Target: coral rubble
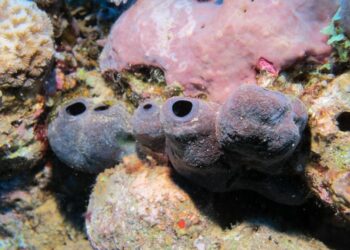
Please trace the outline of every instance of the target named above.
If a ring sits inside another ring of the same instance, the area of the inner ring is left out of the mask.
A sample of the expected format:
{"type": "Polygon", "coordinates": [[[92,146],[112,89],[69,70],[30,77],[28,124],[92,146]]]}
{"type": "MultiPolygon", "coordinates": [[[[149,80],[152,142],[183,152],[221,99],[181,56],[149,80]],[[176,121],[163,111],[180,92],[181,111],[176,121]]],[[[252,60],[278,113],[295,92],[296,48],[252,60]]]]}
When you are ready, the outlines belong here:
{"type": "Polygon", "coordinates": [[[350,49],[349,0],[261,0],[257,1],[235,0],[0,0],[0,249],[197,249],[349,249],[350,211],[350,72],[344,74],[349,68],[350,49]]]}
{"type": "Polygon", "coordinates": [[[326,43],[327,37],[319,32],[330,21],[337,8],[336,0],[308,1],[303,0],[285,1],[280,0],[248,1],[225,1],[221,4],[212,1],[176,0],[139,0],[116,22],[112,29],[108,40],[100,59],[100,68],[106,72],[113,70],[121,71],[136,65],[151,65],[164,69],[168,85],[178,82],[184,85],[187,94],[194,95],[201,93],[208,95],[211,99],[220,102],[224,101],[229,94],[242,83],[255,83],[255,67],[261,59],[271,64],[273,68],[277,71],[306,56],[321,59],[330,53],[331,49],[326,43]]]}
{"type": "Polygon", "coordinates": [[[49,125],[48,132],[48,136],[49,142],[53,150],[60,160],[75,169],[91,173],[96,173],[101,171],[107,167],[111,167],[120,161],[122,157],[134,151],[134,142],[131,135],[130,116],[125,106],[120,102],[116,103],[112,105],[108,103],[94,103],[93,99],[76,99],[61,107],[56,116],[49,125]]]}

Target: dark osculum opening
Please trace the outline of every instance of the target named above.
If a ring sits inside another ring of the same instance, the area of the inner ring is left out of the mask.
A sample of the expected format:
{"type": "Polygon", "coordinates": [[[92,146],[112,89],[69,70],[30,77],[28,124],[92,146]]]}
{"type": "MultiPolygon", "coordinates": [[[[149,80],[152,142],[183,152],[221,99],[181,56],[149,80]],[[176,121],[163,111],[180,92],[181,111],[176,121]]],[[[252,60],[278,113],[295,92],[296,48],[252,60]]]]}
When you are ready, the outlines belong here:
{"type": "Polygon", "coordinates": [[[70,105],[66,108],[66,111],[69,115],[76,116],[80,115],[85,112],[87,108],[86,107],[84,103],[80,102],[75,102],[77,103],[74,103],[70,105]]]}
{"type": "Polygon", "coordinates": [[[154,106],[150,103],[146,103],[148,104],[144,104],[143,107],[144,110],[149,110],[154,106]]]}
{"type": "Polygon", "coordinates": [[[143,115],[147,115],[148,118],[151,115],[156,114],[159,110],[159,108],[157,104],[152,101],[148,101],[141,104],[138,109],[138,113],[141,113],[143,115]]]}
{"type": "Polygon", "coordinates": [[[104,111],[109,109],[111,107],[108,105],[102,105],[97,107],[93,110],[98,111],[104,111]]]}
{"type": "Polygon", "coordinates": [[[191,102],[187,100],[179,100],[175,102],[174,102],[172,106],[172,110],[173,112],[176,116],[181,118],[186,116],[192,112],[193,106],[192,102],[191,102]]]}
{"type": "Polygon", "coordinates": [[[339,129],[344,132],[349,132],[350,130],[350,112],[343,112],[338,115],[337,119],[336,119],[338,124],[337,124],[339,129]]]}

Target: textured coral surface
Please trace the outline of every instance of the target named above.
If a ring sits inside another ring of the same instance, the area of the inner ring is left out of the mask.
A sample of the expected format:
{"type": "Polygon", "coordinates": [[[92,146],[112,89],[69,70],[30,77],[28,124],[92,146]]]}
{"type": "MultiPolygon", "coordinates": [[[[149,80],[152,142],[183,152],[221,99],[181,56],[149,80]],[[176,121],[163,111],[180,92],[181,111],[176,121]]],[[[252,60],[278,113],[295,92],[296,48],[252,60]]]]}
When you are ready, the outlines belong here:
{"type": "Polygon", "coordinates": [[[206,2],[191,0],[139,0],[118,20],[112,29],[107,43],[101,56],[100,66],[103,71],[112,70],[120,71],[133,65],[143,64],[157,66],[165,70],[167,82],[171,84],[177,81],[184,85],[188,94],[196,95],[199,91],[209,95],[213,100],[222,102],[230,92],[242,83],[255,83],[255,67],[261,57],[273,64],[274,68],[278,70],[307,55],[321,58],[330,52],[330,48],[326,43],[326,37],[320,33],[321,29],[327,25],[336,9],[336,3],[332,0],[312,1],[299,0],[291,1],[273,0],[255,1],[225,1],[221,4],[213,1],[206,2]]]}
{"type": "Polygon", "coordinates": [[[36,84],[36,81],[45,74],[51,60],[54,51],[52,38],[53,32],[51,23],[45,12],[39,10],[35,3],[24,0],[3,0],[0,3],[1,14],[0,12],[0,66],[0,89],[7,87],[31,87],[36,84]]]}

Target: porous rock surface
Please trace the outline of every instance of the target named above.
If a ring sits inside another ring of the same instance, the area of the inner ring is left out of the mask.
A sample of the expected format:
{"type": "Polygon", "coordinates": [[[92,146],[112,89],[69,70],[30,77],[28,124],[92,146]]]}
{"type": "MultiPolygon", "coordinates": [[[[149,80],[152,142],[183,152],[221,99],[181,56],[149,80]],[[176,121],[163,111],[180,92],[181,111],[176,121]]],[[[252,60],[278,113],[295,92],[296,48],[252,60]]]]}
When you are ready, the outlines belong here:
{"type": "Polygon", "coordinates": [[[310,118],[309,125],[311,129],[311,144],[312,160],[306,170],[310,185],[319,198],[337,210],[341,215],[350,221],[350,72],[339,76],[324,88],[319,95],[319,97],[312,100],[310,104],[310,118]]]}
{"type": "Polygon", "coordinates": [[[38,124],[38,119],[43,110],[43,106],[42,102],[35,105],[21,106],[22,110],[14,113],[3,115],[5,114],[0,114],[0,178],[7,178],[18,172],[34,167],[42,160],[45,154],[47,146],[46,137],[46,129],[42,124],[38,124]]]}
{"type": "Polygon", "coordinates": [[[34,2],[23,0],[4,0],[0,2],[0,75],[0,177],[8,177],[20,170],[28,169],[36,165],[43,158],[46,147],[45,134],[45,129],[39,120],[44,110],[44,99],[41,95],[42,86],[46,75],[50,73],[50,67],[54,49],[52,37],[53,33],[51,23],[46,13],[40,10],[34,2]]]}

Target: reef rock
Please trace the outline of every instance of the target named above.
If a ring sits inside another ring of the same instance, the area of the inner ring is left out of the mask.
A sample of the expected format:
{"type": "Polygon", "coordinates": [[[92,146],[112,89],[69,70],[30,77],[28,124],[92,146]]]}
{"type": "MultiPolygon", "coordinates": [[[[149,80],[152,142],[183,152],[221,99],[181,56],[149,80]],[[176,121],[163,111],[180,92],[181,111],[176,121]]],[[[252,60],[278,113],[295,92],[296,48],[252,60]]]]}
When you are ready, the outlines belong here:
{"type": "Polygon", "coordinates": [[[61,163],[60,165],[47,164],[27,171],[22,171],[23,174],[14,177],[4,181],[0,179],[0,249],[12,250],[23,249],[90,249],[89,244],[83,231],[82,207],[85,201],[89,188],[94,178],[92,176],[81,173],[75,173],[61,163]]]}
{"type": "Polygon", "coordinates": [[[329,249],[319,241],[301,236],[296,233],[289,234],[288,232],[281,233],[262,223],[254,224],[247,221],[232,225],[230,229],[224,229],[212,218],[218,215],[222,215],[215,210],[215,205],[212,198],[212,194],[190,185],[172,174],[172,169],[164,166],[145,166],[136,157],[128,157],[122,165],[113,169],[109,169],[99,175],[96,185],[90,198],[86,219],[86,226],[89,239],[94,249],[102,250],[123,249],[295,249],[329,249]]]}
{"type": "Polygon", "coordinates": [[[44,110],[44,99],[40,94],[42,90],[43,82],[46,75],[50,73],[50,67],[54,49],[52,37],[52,26],[47,15],[37,7],[35,3],[24,0],[4,0],[0,2],[0,80],[0,177],[7,177],[20,170],[28,169],[39,163],[43,157],[46,147],[45,130],[40,121],[40,117],[44,110]]]}
{"type": "Polygon", "coordinates": [[[52,36],[53,36],[53,29],[48,16],[36,6],[34,2],[23,0],[4,0],[0,2],[1,15],[0,16],[0,71],[0,90],[7,88],[21,87],[28,88],[34,88],[41,85],[39,84],[49,67],[54,51],[52,36]]]}
{"type": "Polygon", "coordinates": [[[114,105],[103,103],[94,103],[93,99],[84,99],[80,98],[72,101],[60,108],[57,115],[49,125],[48,132],[48,139],[53,151],[62,162],[75,169],[91,173],[97,173],[108,167],[112,167],[121,160],[123,156],[127,155],[134,152],[134,142],[131,134],[130,115],[124,105],[119,102],[114,105]]]}
{"type": "Polygon", "coordinates": [[[211,100],[223,102],[229,94],[242,83],[255,83],[255,66],[262,60],[270,65],[276,71],[286,67],[297,60],[306,57],[311,57],[315,59],[322,59],[330,53],[331,49],[326,43],[327,37],[319,32],[326,26],[331,19],[337,8],[336,0],[299,0],[287,1],[279,0],[247,1],[243,0],[235,1],[160,0],[139,0],[119,18],[113,27],[100,59],[100,67],[103,72],[127,70],[136,65],[149,65],[158,67],[164,70],[168,85],[178,82],[185,86],[185,93],[192,96],[203,93],[209,96],[211,100]]]}
{"type": "Polygon", "coordinates": [[[312,100],[309,109],[311,114],[309,124],[311,131],[311,142],[312,160],[307,168],[307,173],[310,185],[319,198],[333,207],[346,218],[350,221],[350,73],[346,73],[338,77],[325,88],[320,94],[318,98],[312,100]]]}
{"type": "Polygon", "coordinates": [[[46,136],[46,130],[43,124],[38,124],[39,115],[43,112],[43,103],[38,103],[32,107],[20,106],[23,109],[17,112],[10,114],[0,114],[0,178],[6,178],[22,170],[25,170],[35,166],[41,161],[44,156],[47,147],[46,136]]]}

